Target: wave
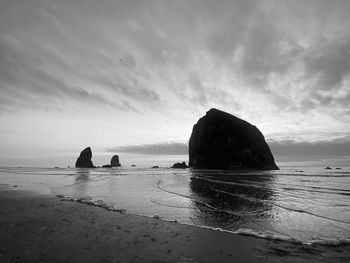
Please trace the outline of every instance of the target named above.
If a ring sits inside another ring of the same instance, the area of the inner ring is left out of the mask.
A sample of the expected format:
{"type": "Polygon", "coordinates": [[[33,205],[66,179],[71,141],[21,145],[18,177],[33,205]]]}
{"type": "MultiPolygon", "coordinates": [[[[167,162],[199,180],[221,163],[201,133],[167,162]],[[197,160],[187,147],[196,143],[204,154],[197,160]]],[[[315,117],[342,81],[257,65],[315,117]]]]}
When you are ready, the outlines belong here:
{"type": "MultiPolygon", "coordinates": [[[[332,188],[318,186],[304,185],[301,187],[308,188],[324,190],[336,191],[350,193],[350,190],[346,189],[332,188]]],[[[297,184],[293,184],[287,183],[289,184],[283,183],[278,183],[274,182],[273,185],[277,185],[288,186],[300,187],[301,186],[297,184]]],[[[289,189],[296,190],[310,191],[311,190],[307,190],[298,188],[291,188],[289,189]]],[[[241,182],[250,184],[252,182],[245,180],[238,180],[241,182]]],[[[256,183],[259,185],[263,185],[264,187],[264,184],[258,183],[260,182],[254,182],[256,186],[256,183]]],[[[328,193],[330,192],[326,192],[324,193],[328,193]]],[[[284,189],[286,188],[281,188],[284,189]]],[[[306,181],[305,179],[304,181],[306,181]]],[[[313,180],[312,182],[314,182],[313,180]]]]}
{"type": "Polygon", "coordinates": [[[259,227],[276,233],[282,236],[293,238],[293,237],[289,235],[267,227],[267,226],[262,225],[248,218],[249,214],[245,213],[246,214],[236,213],[235,213],[231,211],[214,207],[207,203],[198,200],[192,197],[184,195],[174,192],[164,189],[160,187],[160,182],[161,184],[162,180],[159,180],[157,184],[158,188],[163,191],[172,194],[180,196],[191,199],[195,203],[203,205],[213,211],[224,213],[235,216],[239,219],[245,220],[245,221],[253,224],[259,227]]]}
{"type": "Polygon", "coordinates": [[[227,232],[234,234],[238,234],[242,235],[255,237],[264,239],[281,241],[299,244],[308,245],[334,246],[339,246],[350,245],[350,238],[330,239],[315,239],[304,241],[302,241],[292,237],[288,237],[277,234],[275,234],[267,232],[259,231],[257,232],[251,229],[240,228],[240,229],[234,231],[224,230],[219,228],[205,227],[203,228],[205,228],[227,232]]]}
{"type": "Polygon", "coordinates": [[[212,210],[214,210],[218,212],[222,212],[225,213],[230,214],[239,218],[241,217],[241,215],[237,213],[234,213],[230,211],[222,209],[219,209],[214,207],[209,204],[202,201],[200,201],[190,196],[185,195],[170,191],[165,189],[160,186],[160,184],[162,181],[163,180],[159,180],[157,184],[158,188],[162,191],[175,195],[187,198],[198,204],[202,205],[212,210]]]}
{"type": "MultiPolygon", "coordinates": [[[[310,212],[302,209],[292,208],[287,207],[280,205],[276,203],[270,203],[273,205],[281,208],[287,210],[295,212],[308,214],[313,216],[332,221],[345,224],[349,224],[350,226],[350,222],[336,219],[321,215],[310,212]]],[[[224,191],[213,189],[212,188],[213,191],[237,197],[247,200],[251,202],[262,202],[263,200],[258,199],[251,197],[249,197],[243,194],[235,194],[224,191]]]]}
{"type": "MultiPolygon", "coordinates": [[[[255,231],[251,229],[242,228],[235,230],[228,230],[220,228],[198,225],[194,223],[193,226],[205,229],[209,229],[217,231],[225,232],[229,233],[255,237],[264,239],[280,241],[294,243],[308,245],[336,246],[350,245],[350,238],[330,239],[316,239],[304,241],[299,240],[293,237],[286,235],[275,230],[270,230],[265,232],[261,231],[255,231]],[[268,232],[272,231],[276,233],[268,232]]],[[[113,205],[107,204],[101,200],[94,201],[90,198],[75,198],[63,195],[56,195],[60,200],[65,201],[77,202],[89,205],[91,205],[103,208],[107,210],[122,213],[126,213],[126,209],[118,209],[113,205]]],[[[148,216],[146,217],[161,219],[170,222],[174,222],[174,220],[167,220],[158,216],[154,215],[155,216],[148,216]]],[[[185,225],[191,225],[186,223],[182,223],[175,220],[175,222],[185,225]]]]}
{"type": "Polygon", "coordinates": [[[93,201],[92,198],[74,198],[69,196],[61,195],[56,195],[56,197],[60,198],[61,201],[68,201],[81,203],[89,205],[91,205],[103,208],[109,211],[113,211],[123,213],[127,212],[126,211],[125,209],[120,209],[116,208],[113,204],[111,205],[106,203],[101,200],[99,200],[93,201]]]}
{"type": "MultiPolygon", "coordinates": [[[[287,207],[274,203],[273,204],[273,205],[281,208],[287,210],[295,212],[308,214],[316,217],[336,222],[350,225],[350,222],[332,218],[318,214],[308,211],[302,209],[292,208],[287,207]]],[[[249,197],[243,194],[235,194],[228,192],[220,190],[214,189],[212,188],[213,191],[241,198],[247,200],[251,202],[261,202],[265,200],[258,199],[253,197],[249,197]]],[[[204,180],[209,180],[213,182],[223,183],[227,183],[218,180],[214,180],[200,177],[195,177],[204,180]]],[[[228,182],[229,184],[233,184],[242,185],[237,183],[228,182]]],[[[252,186],[255,187],[255,185],[252,186]]]]}
{"type": "Polygon", "coordinates": [[[193,207],[183,206],[178,206],[169,204],[165,204],[154,200],[152,199],[150,199],[151,202],[161,206],[176,208],[185,209],[189,209],[194,210],[194,208],[193,207]]]}

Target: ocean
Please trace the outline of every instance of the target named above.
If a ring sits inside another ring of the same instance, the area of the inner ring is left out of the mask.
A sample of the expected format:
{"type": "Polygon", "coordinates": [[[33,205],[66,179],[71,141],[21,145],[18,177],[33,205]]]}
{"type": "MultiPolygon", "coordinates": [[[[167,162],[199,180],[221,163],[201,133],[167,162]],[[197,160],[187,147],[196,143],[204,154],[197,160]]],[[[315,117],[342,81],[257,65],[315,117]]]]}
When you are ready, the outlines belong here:
{"type": "Polygon", "coordinates": [[[229,232],[266,238],[311,244],[336,245],[350,243],[350,167],[333,168],[328,170],[323,167],[307,167],[283,166],[279,171],[236,171],[177,169],[162,168],[156,169],[132,167],[85,169],[77,168],[46,168],[0,167],[0,184],[16,185],[20,188],[44,194],[52,194],[97,205],[118,209],[125,209],[128,213],[152,217],[157,216],[166,220],[229,232]]]}

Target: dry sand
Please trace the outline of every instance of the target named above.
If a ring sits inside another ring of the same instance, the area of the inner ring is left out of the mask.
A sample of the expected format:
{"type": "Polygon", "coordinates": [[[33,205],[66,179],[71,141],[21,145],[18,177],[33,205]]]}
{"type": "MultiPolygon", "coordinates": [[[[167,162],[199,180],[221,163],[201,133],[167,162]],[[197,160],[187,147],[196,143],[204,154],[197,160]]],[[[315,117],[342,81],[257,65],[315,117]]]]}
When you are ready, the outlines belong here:
{"type": "Polygon", "coordinates": [[[40,195],[20,190],[16,187],[8,185],[0,185],[0,262],[107,262],[310,262],[350,262],[350,246],[331,247],[298,245],[286,242],[274,241],[238,235],[171,222],[167,222],[159,219],[108,211],[103,208],[74,202],[62,201],[56,197],[48,195],[40,195]]]}

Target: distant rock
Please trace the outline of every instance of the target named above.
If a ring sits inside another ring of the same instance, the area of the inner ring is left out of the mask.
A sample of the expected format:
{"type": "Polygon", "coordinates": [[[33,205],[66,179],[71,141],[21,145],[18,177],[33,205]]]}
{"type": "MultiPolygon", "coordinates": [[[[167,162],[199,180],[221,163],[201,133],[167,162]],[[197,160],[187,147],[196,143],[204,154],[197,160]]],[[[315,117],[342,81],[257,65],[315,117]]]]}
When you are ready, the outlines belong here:
{"type": "Polygon", "coordinates": [[[111,167],[120,167],[121,165],[119,161],[119,156],[117,155],[113,155],[113,157],[111,159],[110,163],[111,167]]]}
{"type": "Polygon", "coordinates": [[[173,164],[174,165],[170,168],[179,169],[183,169],[188,168],[187,164],[185,162],[179,163],[181,162],[177,163],[173,164]]]}
{"type": "Polygon", "coordinates": [[[112,166],[110,165],[102,165],[101,168],[112,168],[112,166]]]}
{"type": "Polygon", "coordinates": [[[327,166],[325,169],[330,170],[328,169],[333,169],[331,167],[327,166]]]}
{"type": "Polygon", "coordinates": [[[338,170],[342,170],[341,169],[340,167],[338,167],[334,169],[338,170]]]}
{"type": "Polygon", "coordinates": [[[275,163],[274,158],[268,145],[263,135],[258,128],[245,121],[225,112],[215,109],[210,109],[204,117],[200,118],[193,128],[189,143],[189,166],[198,169],[248,169],[275,170],[279,169],[275,163]]]}
{"type": "Polygon", "coordinates": [[[75,166],[75,167],[80,168],[95,168],[91,160],[92,156],[92,152],[90,147],[88,147],[81,151],[80,155],[77,160],[75,166]]]}
{"type": "Polygon", "coordinates": [[[155,169],[159,168],[159,166],[153,166],[150,168],[155,169]]]}

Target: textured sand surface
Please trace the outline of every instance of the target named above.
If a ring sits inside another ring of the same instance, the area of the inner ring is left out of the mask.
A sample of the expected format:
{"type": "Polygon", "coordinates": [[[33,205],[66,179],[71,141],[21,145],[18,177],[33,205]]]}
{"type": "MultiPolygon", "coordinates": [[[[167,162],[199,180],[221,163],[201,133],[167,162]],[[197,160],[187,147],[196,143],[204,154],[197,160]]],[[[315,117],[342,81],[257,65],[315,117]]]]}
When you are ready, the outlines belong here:
{"type": "Polygon", "coordinates": [[[331,247],[315,246],[306,246],[232,234],[213,230],[184,225],[174,222],[167,222],[160,219],[139,216],[110,211],[103,208],[74,202],[62,201],[56,197],[48,195],[39,195],[21,190],[11,185],[0,185],[0,262],[146,262],[312,262],[350,262],[350,246],[331,247]]]}

